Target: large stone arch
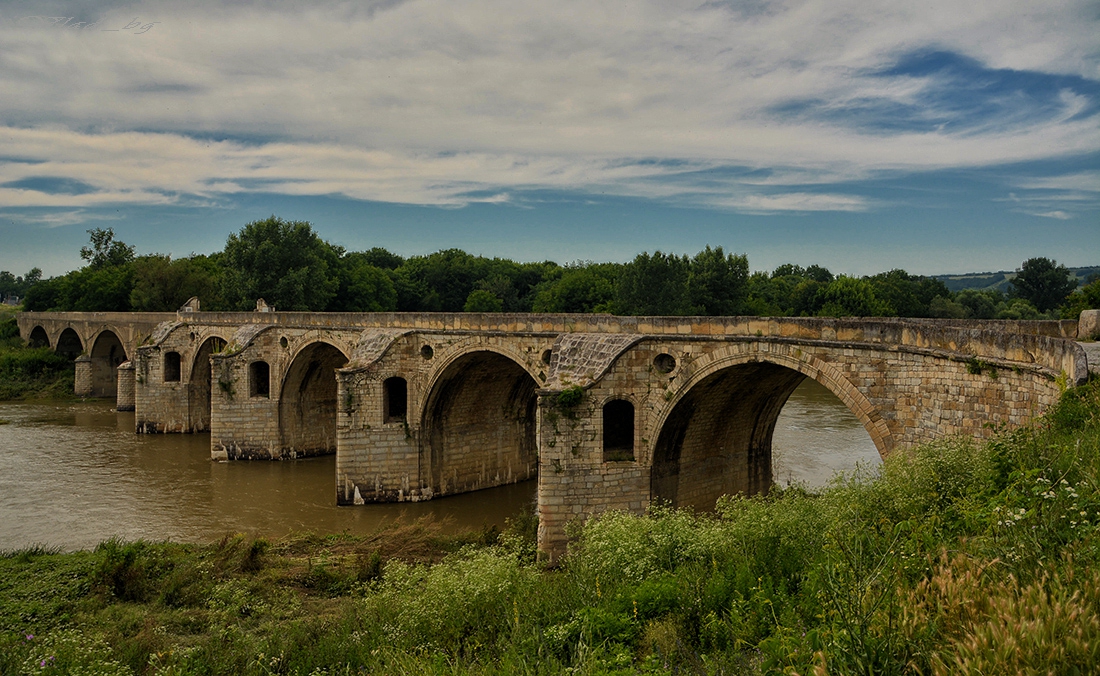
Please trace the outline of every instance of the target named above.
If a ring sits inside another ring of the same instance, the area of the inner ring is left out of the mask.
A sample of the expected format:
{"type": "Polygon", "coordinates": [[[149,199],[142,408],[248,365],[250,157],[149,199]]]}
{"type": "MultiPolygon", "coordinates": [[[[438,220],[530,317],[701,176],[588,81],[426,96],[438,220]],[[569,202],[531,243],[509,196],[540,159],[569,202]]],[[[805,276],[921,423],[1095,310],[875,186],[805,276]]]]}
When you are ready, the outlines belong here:
{"type": "Polygon", "coordinates": [[[66,327],[58,334],[58,338],[54,343],[54,349],[56,353],[64,355],[73,360],[85,350],[83,341],[77,331],[70,327],[66,327]]]}
{"type": "Polygon", "coordinates": [[[735,493],[753,494],[767,491],[771,483],[771,441],[778,415],[791,394],[804,378],[811,377],[835,394],[860,421],[883,458],[894,445],[885,423],[864,395],[828,363],[797,351],[795,356],[758,348],[754,350],[722,354],[694,367],[664,409],[654,428],[658,431],[651,458],[650,490],[651,500],[708,509],[720,495],[735,493]]]}
{"type": "Polygon", "coordinates": [[[115,397],[117,393],[117,367],[128,360],[124,345],[119,336],[119,332],[111,327],[106,327],[99,331],[89,342],[92,347],[89,351],[90,367],[90,388],[91,396],[98,397],[115,397]]]}
{"type": "Polygon", "coordinates": [[[279,389],[279,433],[284,452],[293,457],[336,453],[337,444],[337,387],[336,370],[348,363],[348,355],[330,342],[318,340],[302,346],[296,351],[283,375],[279,389]]]}
{"type": "Polygon", "coordinates": [[[496,346],[482,345],[451,353],[438,364],[430,379],[421,413],[420,428],[421,479],[434,496],[464,492],[531,479],[537,474],[537,379],[529,370],[522,355],[496,346]]]}
{"type": "Polygon", "coordinates": [[[224,349],[229,341],[217,333],[198,337],[200,341],[190,365],[187,388],[189,421],[187,426],[191,432],[204,432],[210,429],[212,414],[212,376],[211,355],[224,349]]]}

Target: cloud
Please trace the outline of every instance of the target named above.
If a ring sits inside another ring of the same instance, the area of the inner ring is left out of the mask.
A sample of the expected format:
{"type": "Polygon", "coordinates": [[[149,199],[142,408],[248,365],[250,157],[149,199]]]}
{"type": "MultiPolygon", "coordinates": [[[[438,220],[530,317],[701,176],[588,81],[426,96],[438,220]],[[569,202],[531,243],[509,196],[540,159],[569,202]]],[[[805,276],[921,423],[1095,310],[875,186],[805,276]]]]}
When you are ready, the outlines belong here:
{"type": "MultiPolygon", "coordinates": [[[[543,2],[410,0],[367,3],[132,3],[99,6],[94,30],[80,30],[18,21],[24,4],[0,5],[0,122],[5,154],[25,161],[0,163],[0,207],[45,206],[67,209],[109,204],[218,203],[224,196],[250,192],[315,195],[443,206],[520,200],[525,191],[552,189],[627,196],[745,212],[867,210],[877,203],[858,194],[857,182],[888,175],[1051,159],[1099,151],[1100,35],[1089,1],[992,0],[965,6],[943,0],[907,5],[859,0],[799,0],[702,3],[684,0],[562,1],[551,12],[543,2]],[[51,190],[46,179],[88,190],[51,190]],[[136,20],[148,30],[117,29],[136,20]]],[[[71,5],[54,1],[35,14],[62,13],[71,5]]]]}
{"type": "Polygon", "coordinates": [[[1025,212],[1038,217],[1050,218],[1060,220],[1068,220],[1074,217],[1073,216],[1061,210],[1053,210],[1055,211],[1041,212],[1025,212]]]}
{"type": "Polygon", "coordinates": [[[121,217],[114,215],[88,212],[81,209],[68,211],[34,214],[11,212],[0,212],[0,218],[20,223],[51,228],[80,224],[93,221],[120,220],[121,217]]]}

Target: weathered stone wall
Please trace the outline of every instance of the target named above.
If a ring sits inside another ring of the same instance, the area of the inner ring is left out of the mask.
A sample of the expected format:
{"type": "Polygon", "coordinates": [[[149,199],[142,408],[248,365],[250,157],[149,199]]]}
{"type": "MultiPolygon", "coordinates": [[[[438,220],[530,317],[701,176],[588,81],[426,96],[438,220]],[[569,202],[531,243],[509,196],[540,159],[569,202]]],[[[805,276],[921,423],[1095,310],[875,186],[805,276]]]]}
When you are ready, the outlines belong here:
{"type": "Polygon", "coordinates": [[[541,359],[553,344],[554,334],[465,334],[396,332],[384,335],[369,330],[362,333],[356,355],[340,375],[342,409],[338,423],[340,442],[337,454],[338,492],[339,502],[413,500],[501,485],[532,478],[537,474],[537,425],[535,389],[545,380],[548,367],[541,359]],[[408,411],[404,420],[385,421],[384,381],[392,376],[406,379],[408,411]]]}
{"type": "Polygon", "coordinates": [[[116,411],[134,411],[136,402],[135,397],[135,370],[132,362],[128,361],[120,365],[117,370],[118,383],[117,388],[116,411]]]}
{"type": "Polygon", "coordinates": [[[336,419],[336,367],[350,355],[357,331],[249,324],[241,327],[232,335],[224,352],[212,355],[212,402],[211,433],[212,455],[215,459],[271,459],[294,458],[335,451],[329,443],[317,443],[327,437],[336,440],[335,421],[329,429],[327,418],[336,419]],[[256,370],[252,364],[267,363],[266,387],[256,381],[256,370]]]}
{"type": "Polygon", "coordinates": [[[85,397],[93,396],[92,364],[89,356],[79,356],[74,361],[75,372],[74,385],[74,394],[78,396],[85,397]]]}
{"type": "Polygon", "coordinates": [[[1019,426],[1057,401],[1061,387],[1056,377],[1027,360],[1024,364],[976,360],[934,349],[884,350],[874,344],[834,341],[824,344],[805,341],[647,338],[625,347],[620,354],[609,356],[596,335],[587,351],[576,334],[569,341],[581,344],[565,364],[555,355],[549,386],[541,391],[540,516],[544,547],[559,554],[564,538],[563,523],[610,509],[641,510],[654,499],[708,510],[720,494],[762,492],[771,484],[771,438],[778,415],[791,392],[804,377],[813,377],[832,391],[856,414],[883,456],[892,449],[957,434],[985,439],[1000,426],[1019,426]],[[610,399],[627,399],[635,405],[634,461],[605,461],[603,451],[602,407],[610,399]],[[567,412],[555,404],[558,394],[575,383],[585,387],[583,404],[567,412]]]}

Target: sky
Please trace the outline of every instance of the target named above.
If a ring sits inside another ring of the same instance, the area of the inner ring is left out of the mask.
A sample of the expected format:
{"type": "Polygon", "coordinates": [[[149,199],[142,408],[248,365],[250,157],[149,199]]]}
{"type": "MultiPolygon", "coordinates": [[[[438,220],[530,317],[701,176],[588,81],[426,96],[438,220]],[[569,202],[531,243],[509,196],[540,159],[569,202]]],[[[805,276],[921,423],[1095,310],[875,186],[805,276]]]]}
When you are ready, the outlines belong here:
{"type": "Polygon", "coordinates": [[[52,276],[78,267],[89,228],[109,228],[140,253],[162,252],[177,257],[220,250],[229,234],[270,215],[311,222],[322,238],[355,251],[380,246],[408,257],[451,247],[523,261],[627,261],[643,250],[693,254],[708,244],[746,255],[754,271],[794,262],[861,276],[900,267],[918,275],[1010,270],[1029,257],[1047,256],[1069,266],[1100,265],[1100,4],[1093,0],[876,1],[872,0],[555,0],[380,0],[364,2],[92,2],[84,0],[0,0],[0,269],[20,274],[36,265],[52,276]]]}

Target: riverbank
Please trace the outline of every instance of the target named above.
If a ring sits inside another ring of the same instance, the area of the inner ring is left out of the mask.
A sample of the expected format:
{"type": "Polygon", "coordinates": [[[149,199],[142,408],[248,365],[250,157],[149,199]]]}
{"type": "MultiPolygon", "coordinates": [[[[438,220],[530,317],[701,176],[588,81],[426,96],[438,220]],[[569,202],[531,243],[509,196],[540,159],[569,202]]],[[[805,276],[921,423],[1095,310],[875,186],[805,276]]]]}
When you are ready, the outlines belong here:
{"type": "Polygon", "coordinates": [[[72,361],[61,355],[56,354],[49,348],[30,348],[20,337],[15,318],[16,311],[8,306],[0,306],[0,401],[31,399],[72,399],[75,371],[72,361]]]}
{"type": "Polygon", "coordinates": [[[575,531],[572,552],[558,568],[548,571],[534,558],[534,519],[521,518],[506,530],[455,535],[448,526],[419,521],[368,536],[299,536],[273,542],[232,537],[211,545],[106,542],[94,550],[61,555],[31,548],[0,557],[0,673],[69,673],[79,665],[88,673],[146,674],[570,673],[877,673],[1088,673],[1100,658],[1100,381],[1066,393],[1058,406],[1031,426],[980,445],[957,440],[897,453],[875,475],[838,482],[816,495],[792,488],[764,498],[725,500],[714,517],[660,509],[645,517],[612,514],[575,531]]]}

